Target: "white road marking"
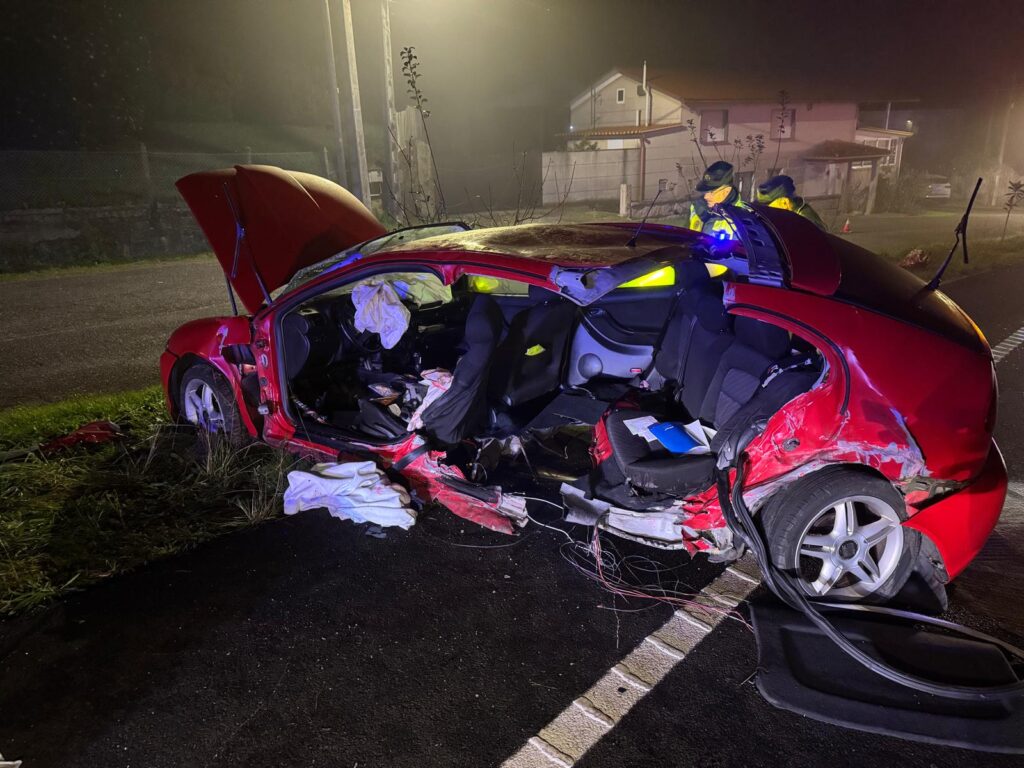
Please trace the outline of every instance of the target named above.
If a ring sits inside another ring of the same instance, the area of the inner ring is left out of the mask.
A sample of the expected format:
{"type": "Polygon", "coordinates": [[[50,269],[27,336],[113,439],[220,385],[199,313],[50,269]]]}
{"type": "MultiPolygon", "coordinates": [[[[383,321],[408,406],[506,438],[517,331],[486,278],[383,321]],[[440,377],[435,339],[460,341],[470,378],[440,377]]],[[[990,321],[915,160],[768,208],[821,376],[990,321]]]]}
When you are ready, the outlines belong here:
{"type": "MultiPolygon", "coordinates": [[[[720,612],[702,610],[698,607],[677,610],[663,626],[642,640],[637,647],[528,741],[519,751],[502,763],[502,768],[570,768],[607,733],[725,618],[720,612]]],[[[701,596],[724,607],[735,608],[760,584],[760,572],[749,553],[701,590],[701,596]]],[[[1011,482],[1000,522],[1020,525],[1024,516],[1024,483],[1011,482]]],[[[1024,326],[992,348],[994,362],[998,363],[1024,342],[1024,326]]]]}
{"type": "Polygon", "coordinates": [[[739,605],[760,582],[760,574],[752,558],[748,555],[730,566],[699,593],[708,610],[697,605],[677,610],[664,625],[645,638],[625,657],[502,764],[502,768],[570,768],[607,733],[724,619],[723,611],[739,605]]]}
{"type": "Polygon", "coordinates": [[[999,363],[1010,353],[1024,342],[1024,326],[1014,332],[1009,336],[994,347],[992,349],[993,358],[995,363],[999,363]]]}

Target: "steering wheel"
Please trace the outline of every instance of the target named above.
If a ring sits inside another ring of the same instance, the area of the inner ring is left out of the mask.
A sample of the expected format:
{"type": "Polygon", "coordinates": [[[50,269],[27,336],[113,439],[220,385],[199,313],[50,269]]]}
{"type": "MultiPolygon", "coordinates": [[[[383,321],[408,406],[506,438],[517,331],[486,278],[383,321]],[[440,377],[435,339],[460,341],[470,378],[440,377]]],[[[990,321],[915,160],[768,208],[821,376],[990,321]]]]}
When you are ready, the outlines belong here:
{"type": "Polygon", "coordinates": [[[339,320],[339,326],[346,339],[357,351],[370,355],[375,354],[383,350],[383,346],[379,334],[375,332],[367,330],[360,331],[356,329],[354,321],[354,309],[352,315],[346,313],[339,320]]]}

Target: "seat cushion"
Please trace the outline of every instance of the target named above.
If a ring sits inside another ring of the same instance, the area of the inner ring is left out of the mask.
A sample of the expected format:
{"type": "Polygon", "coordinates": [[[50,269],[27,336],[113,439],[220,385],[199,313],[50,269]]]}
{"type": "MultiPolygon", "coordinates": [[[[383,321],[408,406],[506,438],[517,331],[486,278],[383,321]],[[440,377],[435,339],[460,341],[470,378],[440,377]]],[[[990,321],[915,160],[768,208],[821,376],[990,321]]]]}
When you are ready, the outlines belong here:
{"type": "Polygon", "coordinates": [[[623,409],[612,412],[605,418],[605,427],[614,461],[625,475],[627,467],[636,461],[659,455],[669,456],[668,451],[656,443],[652,446],[645,439],[630,432],[625,422],[634,419],[650,416],[658,417],[652,412],[634,409],[623,409]]]}
{"type": "Polygon", "coordinates": [[[674,455],[658,444],[650,444],[644,439],[631,433],[625,423],[632,419],[655,415],[649,412],[631,409],[623,409],[609,414],[604,424],[612,450],[613,462],[634,487],[671,495],[678,495],[708,487],[713,478],[715,459],[713,455],[674,455]]]}
{"type": "Polygon", "coordinates": [[[716,460],[713,454],[703,454],[640,459],[627,466],[626,474],[633,486],[676,496],[681,496],[707,488],[713,482],[716,460]]]}

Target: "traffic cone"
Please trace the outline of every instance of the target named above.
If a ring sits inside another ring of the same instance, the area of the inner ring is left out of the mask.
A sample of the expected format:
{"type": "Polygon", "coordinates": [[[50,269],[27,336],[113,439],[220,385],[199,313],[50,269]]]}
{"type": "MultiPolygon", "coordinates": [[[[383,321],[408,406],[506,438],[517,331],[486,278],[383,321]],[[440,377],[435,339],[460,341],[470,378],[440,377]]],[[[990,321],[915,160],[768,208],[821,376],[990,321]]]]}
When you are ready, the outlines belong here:
{"type": "Polygon", "coordinates": [[[851,223],[849,217],[845,222],[840,231],[841,234],[849,234],[852,232],[851,223]]]}

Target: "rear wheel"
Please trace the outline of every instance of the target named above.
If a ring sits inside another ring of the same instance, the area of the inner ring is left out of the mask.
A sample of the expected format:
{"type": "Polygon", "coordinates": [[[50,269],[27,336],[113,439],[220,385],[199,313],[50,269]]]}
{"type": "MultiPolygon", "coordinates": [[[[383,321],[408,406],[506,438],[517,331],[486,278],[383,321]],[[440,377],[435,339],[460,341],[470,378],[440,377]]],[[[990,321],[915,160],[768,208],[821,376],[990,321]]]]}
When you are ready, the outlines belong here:
{"type": "Polygon", "coordinates": [[[901,526],[905,516],[905,505],[902,497],[888,481],[868,473],[837,467],[809,475],[769,502],[763,513],[763,524],[773,562],[809,597],[840,601],[885,602],[896,595],[909,578],[920,548],[920,533],[901,526]]]}
{"type": "Polygon", "coordinates": [[[180,381],[178,399],[180,416],[203,431],[224,436],[231,445],[240,446],[248,440],[249,434],[241,418],[241,414],[233,391],[226,379],[209,365],[200,363],[187,369],[180,381]]]}

